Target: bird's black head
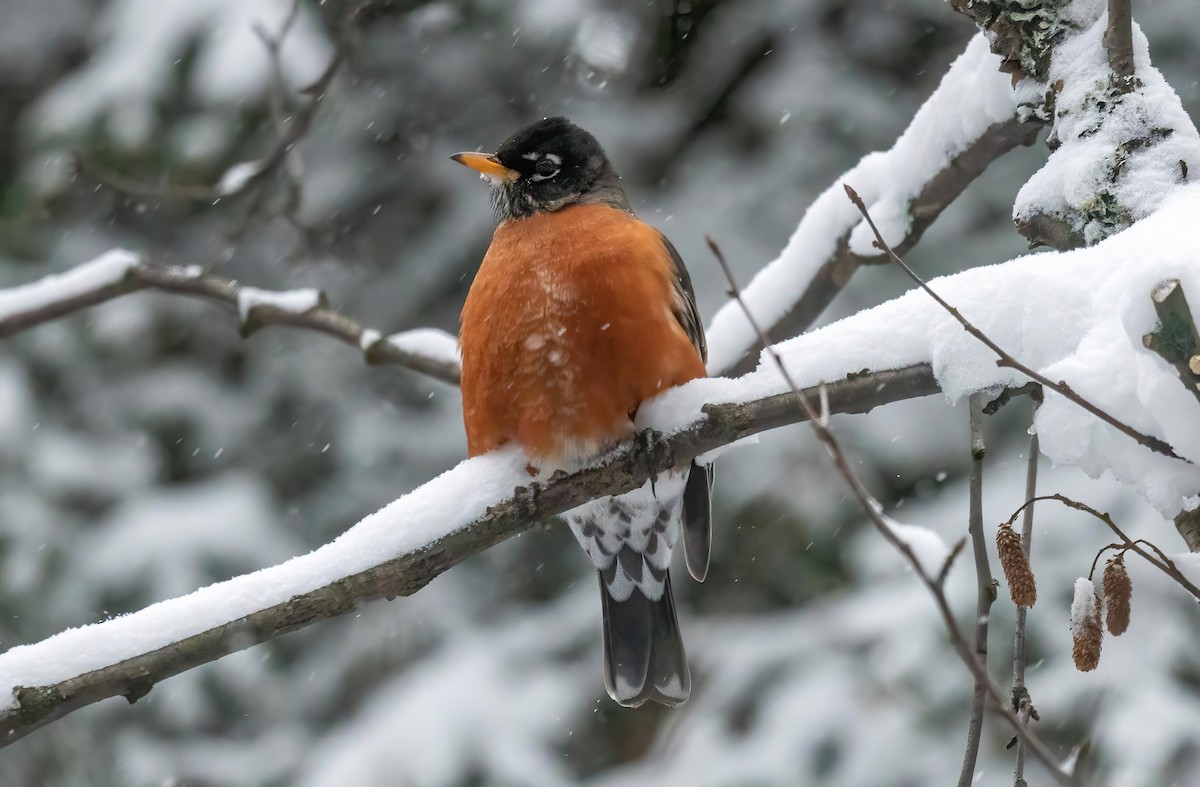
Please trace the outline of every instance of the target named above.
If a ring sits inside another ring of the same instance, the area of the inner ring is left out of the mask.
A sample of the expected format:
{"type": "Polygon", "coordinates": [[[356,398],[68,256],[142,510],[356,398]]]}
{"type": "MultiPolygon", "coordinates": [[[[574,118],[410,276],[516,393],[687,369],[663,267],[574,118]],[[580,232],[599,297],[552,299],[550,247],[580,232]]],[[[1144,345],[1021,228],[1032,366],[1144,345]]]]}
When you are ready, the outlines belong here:
{"type": "Polygon", "coordinates": [[[540,121],[516,133],[503,143],[495,154],[471,153],[456,154],[453,159],[479,172],[489,180],[492,187],[492,204],[498,221],[527,217],[538,212],[551,212],[579,202],[601,203],[628,210],[629,206],[617,176],[600,145],[591,134],[562,117],[552,117],[540,121]]]}

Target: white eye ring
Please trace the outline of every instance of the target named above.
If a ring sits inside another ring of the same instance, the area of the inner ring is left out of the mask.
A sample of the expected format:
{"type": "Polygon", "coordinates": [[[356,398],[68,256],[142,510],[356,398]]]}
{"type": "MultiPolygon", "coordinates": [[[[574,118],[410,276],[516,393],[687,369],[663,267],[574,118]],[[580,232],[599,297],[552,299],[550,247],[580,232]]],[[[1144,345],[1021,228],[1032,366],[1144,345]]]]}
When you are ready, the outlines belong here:
{"type": "Polygon", "coordinates": [[[548,155],[537,161],[535,165],[535,174],[532,176],[534,180],[539,180],[553,178],[560,170],[560,162],[554,160],[548,155]]]}

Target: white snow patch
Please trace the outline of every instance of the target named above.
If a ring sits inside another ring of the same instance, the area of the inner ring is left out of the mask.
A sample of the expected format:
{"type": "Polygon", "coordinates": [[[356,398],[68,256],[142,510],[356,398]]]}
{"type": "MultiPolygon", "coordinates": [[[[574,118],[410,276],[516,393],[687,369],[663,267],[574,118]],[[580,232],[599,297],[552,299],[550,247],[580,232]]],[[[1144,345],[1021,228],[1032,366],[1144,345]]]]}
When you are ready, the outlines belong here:
{"type": "Polygon", "coordinates": [[[140,263],[139,257],[134,253],[116,248],[92,260],[62,273],[47,276],[35,282],[11,288],[0,290],[0,319],[5,319],[20,313],[32,311],[112,285],[120,283],[128,271],[140,263]]]}
{"type": "Polygon", "coordinates": [[[223,174],[218,183],[217,190],[221,195],[231,195],[240,192],[252,178],[262,172],[262,161],[255,160],[236,164],[231,167],[223,174]]]}
{"type": "Polygon", "coordinates": [[[382,340],[382,334],[377,330],[368,328],[363,330],[360,335],[359,342],[360,349],[365,353],[373,346],[382,340]]]}
{"type": "Polygon", "coordinates": [[[420,328],[389,335],[385,341],[403,351],[449,364],[457,365],[459,361],[459,353],[456,337],[442,330],[429,328],[420,328]]]}
{"type": "Polygon", "coordinates": [[[1093,581],[1085,577],[1075,579],[1073,600],[1070,615],[1070,631],[1078,631],[1085,625],[1086,621],[1093,617],[1097,612],[1097,599],[1093,581]]]}
{"type": "MultiPolygon", "coordinates": [[[[771,326],[790,310],[822,264],[834,253],[839,238],[850,231],[850,250],[869,257],[880,253],[870,245],[874,237],[844,193],[843,183],[857,189],[888,243],[899,243],[909,225],[909,204],[930,178],[977,139],[990,125],[1016,116],[1019,104],[1038,100],[1038,86],[1027,81],[1012,89],[1009,76],[998,72],[999,59],[989,51],[986,39],[977,33],[890,151],[869,154],[816,199],[778,257],[761,270],[742,292],[757,322],[771,326]]],[[[716,374],[734,365],[757,341],[757,335],[736,302],[729,302],[718,312],[709,329],[709,372],[716,374]]]]}
{"type": "Polygon", "coordinates": [[[628,67],[635,39],[635,30],[628,19],[615,12],[605,11],[593,13],[585,17],[577,30],[574,43],[576,53],[583,62],[605,75],[623,73],[628,67]]]}
{"type": "Polygon", "coordinates": [[[909,547],[917,558],[923,572],[931,578],[936,578],[942,569],[951,550],[938,533],[927,527],[903,524],[884,515],[885,523],[890,527],[897,537],[909,547]]]}
{"type": "Polygon", "coordinates": [[[302,314],[320,306],[320,290],[307,288],[285,291],[264,290],[252,287],[242,287],[238,294],[238,310],[240,319],[245,322],[253,309],[259,306],[271,306],[291,313],[302,314]]]}

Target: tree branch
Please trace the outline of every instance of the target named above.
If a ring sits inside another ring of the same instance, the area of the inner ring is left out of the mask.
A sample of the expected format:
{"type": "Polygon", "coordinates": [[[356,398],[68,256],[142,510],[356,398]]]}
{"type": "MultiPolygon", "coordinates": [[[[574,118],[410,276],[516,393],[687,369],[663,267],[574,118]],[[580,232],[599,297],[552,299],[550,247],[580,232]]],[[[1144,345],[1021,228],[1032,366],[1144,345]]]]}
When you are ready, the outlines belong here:
{"type": "Polygon", "coordinates": [[[854,189],[847,184],[845,188],[848,197],[862,214],[876,236],[875,245],[883,251],[923,290],[963,326],[965,330],[980,341],[998,356],[997,365],[1015,369],[1041,385],[1057,393],[1154,452],[1192,464],[1189,460],[1176,454],[1169,444],[1157,437],[1145,434],[1124,423],[1079,395],[1064,381],[1054,382],[1027,366],[1005,351],[979,329],[963,317],[960,312],[935,293],[886,243],[863,202],[854,189]]]}
{"type": "Polygon", "coordinates": [[[982,422],[984,403],[982,394],[971,394],[969,402],[971,460],[968,527],[973,547],[977,584],[974,656],[985,671],[976,674],[965,753],[958,783],[959,787],[969,787],[974,781],[989,679],[986,672],[988,653],[988,636],[990,609],[997,595],[994,581],[992,577],[983,528],[982,497],[983,462],[986,452],[982,431],[982,422]]]}
{"type": "MultiPolygon", "coordinates": [[[[24,330],[99,303],[141,290],[152,290],[219,301],[237,309],[246,288],[235,280],[214,274],[201,272],[198,267],[158,266],[137,262],[126,269],[124,276],[116,280],[97,279],[90,287],[76,289],[56,297],[0,311],[0,338],[7,338],[24,330]]],[[[331,336],[362,350],[367,363],[401,365],[453,385],[459,381],[458,363],[453,359],[428,353],[419,348],[406,348],[319,302],[312,308],[302,311],[294,311],[264,302],[248,307],[240,326],[244,336],[266,325],[281,325],[312,330],[331,336]]]]}
{"type": "MultiPolygon", "coordinates": [[[[924,233],[950,204],[994,161],[1019,146],[1031,146],[1045,122],[1032,116],[1023,120],[1013,117],[992,125],[930,178],[909,205],[910,220],[905,237],[897,246],[902,254],[915,247],[924,233]]],[[[849,282],[860,266],[887,263],[887,255],[862,256],[850,251],[850,230],[838,239],[835,250],[817,271],[794,306],[766,331],[771,337],[794,337],[808,330],[849,282]]],[[[736,364],[718,372],[722,375],[740,375],[752,370],[757,362],[757,354],[749,349],[736,364]]]]}
{"type": "MultiPolygon", "coordinates": [[[[18,685],[14,690],[17,706],[0,711],[0,748],[76,710],[109,697],[123,696],[133,702],[145,695],[156,682],[311,624],[354,610],[364,601],[413,594],[438,575],[469,557],[536,524],[594,498],[624,493],[640,486],[653,475],[741,438],[807,418],[797,404],[802,396],[818,396],[817,387],[801,393],[786,393],[740,404],[714,404],[703,407],[705,418],[671,437],[628,441],[595,466],[519,488],[487,509],[487,513],[464,526],[382,564],[160,648],[50,685],[18,685]]],[[[938,390],[930,366],[922,364],[901,369],[854,376],[824,386],[831,413],[863,413],[886,403],[933,394],[938,390]]],[[[93,625],[102,627],[143,613],[93,625]]],[[[4,656],[0,654],[0,674],[5,670],[4,656]]],[[[415,528],[428,523],[405,522],[415,528]]]]}

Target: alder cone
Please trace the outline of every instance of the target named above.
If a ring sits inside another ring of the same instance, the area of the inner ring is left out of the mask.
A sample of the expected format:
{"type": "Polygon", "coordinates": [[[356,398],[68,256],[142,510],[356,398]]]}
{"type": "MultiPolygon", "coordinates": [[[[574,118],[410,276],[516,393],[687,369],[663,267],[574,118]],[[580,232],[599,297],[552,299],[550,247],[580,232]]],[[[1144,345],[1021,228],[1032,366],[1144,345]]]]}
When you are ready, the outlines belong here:
{"type": "Polygon", "coordinates": [[[1008,584],[1012,600],[1017,607],[1031,608],[1036,602],[1037,594],[1035,578],[1028,559],[1023,550],[1021,538],[1008,523],[1004,523],[997,529],[996,540],[999,559],[1008,584]]]}
{"type": "Polygon", "coordinates": [[[1107,562],[1102,581],[1105,600],[1106,620],[1108,631],[1115,636],[1123,634],[1129,626],[1131,610],[1132,582],[1125,568],[1123,553],[1107,562]]]}

